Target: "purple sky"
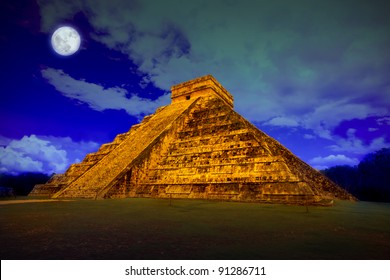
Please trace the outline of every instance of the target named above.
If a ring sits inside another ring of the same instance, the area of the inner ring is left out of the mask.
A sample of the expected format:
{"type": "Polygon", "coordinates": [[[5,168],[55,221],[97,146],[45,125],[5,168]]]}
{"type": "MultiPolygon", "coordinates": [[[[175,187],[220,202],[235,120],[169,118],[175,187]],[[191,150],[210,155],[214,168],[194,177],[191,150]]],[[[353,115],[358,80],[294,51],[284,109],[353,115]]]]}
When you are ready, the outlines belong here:
{"type": "Polygon", "coordinates": [[[9,1],[2,2],[1,18],[4,22],[0,35],[0,172],[18,173],[28,171],[51,173],[62,173],[72,163],[81,161],[87,153],[96,151],[101,144],[112,141],[116,134],[125,132],[146,115],[153,113],[157,107],[170,103],[170,86],[210,73],[235,97],[235,110],[262,130],[279,141],[303,160],[318,169],[345,164],[355,166],[364,155],[390,145],[390,21],[384,1],[192,1],[185,4],[181,1],[121,1],[117,0],[53,1],[9,1]],[[81,49],[72,56],[63,57],[55,53],[50,44],[51,34],[61,25],[72,25],[82,36],[81,49]]]}

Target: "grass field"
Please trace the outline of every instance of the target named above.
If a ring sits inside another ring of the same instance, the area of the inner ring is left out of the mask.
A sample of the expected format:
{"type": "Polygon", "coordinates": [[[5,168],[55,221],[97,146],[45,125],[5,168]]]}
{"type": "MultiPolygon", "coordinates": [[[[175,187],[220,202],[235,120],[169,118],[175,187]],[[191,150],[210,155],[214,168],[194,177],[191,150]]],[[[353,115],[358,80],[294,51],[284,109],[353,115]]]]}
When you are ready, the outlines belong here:
{"type": "Polygon", "coordinates": [[[296,206],[193,200],[173,200],[170,206],[169,200],[147,199],[118,199],[116,200],[85,200],[8,204],[0,204],[0,258],[5,259],[390,259],[390,204],[336,201],[334,207],[309,207],[309,213],[304,206],[296,206]]]}

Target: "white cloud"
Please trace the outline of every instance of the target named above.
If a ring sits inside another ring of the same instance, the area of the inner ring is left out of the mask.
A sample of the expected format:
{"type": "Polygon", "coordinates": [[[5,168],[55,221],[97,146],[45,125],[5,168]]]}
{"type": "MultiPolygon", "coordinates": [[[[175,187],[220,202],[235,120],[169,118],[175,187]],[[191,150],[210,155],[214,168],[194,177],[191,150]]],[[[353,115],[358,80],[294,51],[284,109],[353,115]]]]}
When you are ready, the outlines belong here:
{"type": "Polygon", "coordinates": [[[96,150],[99,145],[94,142],[74,142],[68,137],[38,136],[32,135],[30,136],[25,136],[19,140],[10,140],[6,146],[0,147],[0,172],[16,174],[23,172],[41,172],[49,174],[54,173],[63,173],[69,165],[77,161],[81,154],[83,158],[86,153],[96,150]]]}
{"type": "Polygon", "coordinates": [[[93,141],[80,141],[78,142],[74,141],[69,137],[65,137],[43,136],[38,137],[43,140],[48,141],[57,149],[62,150],[66,150],[69,164],[81,161],[86,155],[88,153],[97,151],[101,144],[93,141]]]}
{"type": "Polygon", "coordinates": [[[332,145],[328,147],[331,151],[337,152],[341,152],[352,153],[358,155],[365,155],[381,149],[385,147],[390,147],[390,143],[386,142],[385,137],[380,137],[373,139],[370,143],[366,144],[360,139],[356,137],[355,132],[356,134],[356,129],[347,129],[347,138],[336,138],[336,144],[332,145]]]}
{"type": "Polygon", "coordinates": [[[276,117],[264,123],[264,125],[276,126],[289,127],[295,127],[299,126],[299,124],[296,120],[284,117],[276,117]]]}
{"type": "Polygon", "coordinates": [[[43,172],[43,163],[37,160],[34,160],[29,156],[23,153],[16,151],[11,148],[0,148],[0,173],[10,173],[12,174],[22,172],[43,172]]]}
{"type": "Polygon", "coordinates": [[[311,129],[317,135],[325,139],[333,139],[332,131],[342,120],[357,119],[363,119],[369,116],[377,114],[386,114],[386,108],[375,108],[367,104],[358,104],[350,103],[346,100],[339,100],[337,101],[331,102],[320,105],[311,112],[307,114],[303,117],[302,122],[303,126],[307,129],[311,129]]]}
{"type": "Polygon", "coordinates": [[[157,100],[152,100],[138,97],[137,95],[131,95],[124,89],[117,87],[105,88],[101,85],[88,82],[84,80],[77,80],[65,73],[59,69],[48,68],[42,70],[42,76],[60,92],[66,97],[77,100],[88,105],[92,109],[99,111],[110,109],[125,110],[129,115],[138,116],[153,113],[158,107],[169,104],[170,96],[167,94],[160,96],[157,100]]]}
{"type": "Polygon", "coordinates": [[[319,156],[312,159],[308,162],[312,165],[317,169],[324,169],[328,168],[332,166],[341,165],[357,165],[360,161],[356,158],[350,158],[346,156],[341,154],[336,154],[338,155],[331,155],[324,157],[319,156]]]}
{"type": "Polygon", "coordinates": [[[380,129],[376,128],[369,127],[368,130],[370,132],[378,131],[380,129]]]}
{"type": "Polygon", "coordinates": [[[374,139],[368,144],[367,145],[363,143],[363,141],[355,137],[350,137],[346,139],[339,139],[337,140],[337,144],[329,146],[330,150],[337,152],[346,152],[353,153],[357,155],[364,155],[381,149],[386,147],[390,147],[390,143],[387,143],[385,138],[383,137],[379,137],[374,139]]]}
{"type": "Polygon", "coordinates": [[[323,170],[329,168],[328,166],[322,165],[312,165],[313,168],[319,170],[323,170]]]}
{"type": "Polygon", "coordinates": [[[315,135],[309,134],[304,134],[304,138],[307,139],[314,139],[317,137],[315,135]]]}
{"type": "Polygon", "coordinates": [[[390,125],[390,117],[385,117],[377,119],[377,124],[380,125],[390,125]]]}

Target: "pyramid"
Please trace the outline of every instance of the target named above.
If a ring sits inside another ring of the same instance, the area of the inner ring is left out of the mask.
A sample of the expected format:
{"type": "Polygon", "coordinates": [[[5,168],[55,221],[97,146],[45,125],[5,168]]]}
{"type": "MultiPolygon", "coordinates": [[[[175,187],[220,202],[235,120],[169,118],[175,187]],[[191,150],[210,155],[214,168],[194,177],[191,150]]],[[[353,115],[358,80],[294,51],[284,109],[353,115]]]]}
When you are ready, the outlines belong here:
{"type": "Polygon", "coordinates": [[[304,162],[277,141],[261,131],[233,110],[233,96],[212,77],[208,75],[172,87],[171,104],[158,108],[154,114],[145,117],[140,124],[132,126],[128,132],[117,135],[113,142],[102,145],[98,151],[87,155],[81,163],[71,165],[65,173],[53,176],[46,184],[36,185],[29,195],[36,196],[49,196],[53,198],[109,198],[132,197],[203,199],[296,204],[319,204],[337,199],[355,200],[351,195],[304,162]]]}

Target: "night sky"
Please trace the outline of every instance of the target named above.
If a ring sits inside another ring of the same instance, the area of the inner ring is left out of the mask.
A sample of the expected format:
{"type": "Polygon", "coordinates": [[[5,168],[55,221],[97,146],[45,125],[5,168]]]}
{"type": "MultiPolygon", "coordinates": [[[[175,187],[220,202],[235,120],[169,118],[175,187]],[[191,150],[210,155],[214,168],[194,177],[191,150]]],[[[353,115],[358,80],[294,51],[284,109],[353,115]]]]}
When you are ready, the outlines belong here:
{"type": "Polygon", "coordinates": [[[211,73],[235,98],[235,110],[263,131],[279,141],[299,157],[317,169],[322,169],[336,165],[357,165],[365,154],[390,146],[390,19],[387,1],[300,1],[156,1],[83,0],[75,1],[45,0],[33,1],[2,0],[0,6],[0,19],[2,26],[0,35],[0,171],[16,174],[26,172],[63,173],[71,163],[81,161],[87,153],[96,151],[101,144],[112,141],[117,134],[125,132],[160,106],[170,104],[170,86],[211,73]],[[63,24],[75,27],[82,37],[80,50],[71,56],[61,56],[55,53],[50,43],[52,33],[63,24]]]}

